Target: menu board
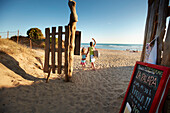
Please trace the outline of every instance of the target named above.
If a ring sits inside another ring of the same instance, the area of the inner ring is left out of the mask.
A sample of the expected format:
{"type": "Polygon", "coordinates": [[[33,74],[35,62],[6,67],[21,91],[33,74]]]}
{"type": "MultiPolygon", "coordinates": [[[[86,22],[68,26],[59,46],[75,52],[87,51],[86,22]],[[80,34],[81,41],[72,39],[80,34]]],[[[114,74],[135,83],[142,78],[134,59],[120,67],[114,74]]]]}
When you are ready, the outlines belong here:
{"type": "Polygon", "coordinates": [[[168,83],[170,83],[168,77],[169,79],[169,68],[161,66],[139,62],[136,63],[133,74],[127,91],[121,108],[120,113],[148,113],[152,111],[152,112],[157,110],[156,109],[159,105],[160,101],[162,101],[161,99],[162,93],[164,97],[165,96],[163,92],[167,91],[169,86],[167,88],[168,83]],[[153,106],[157,107],[156,108],[151,110],[152,105],[153,106]],[[156,90],[161,89],[160,87],[162,87],[162,89],[163,90],[158,91],[156,90]],[[163,76],[163,75],[165,71],[168,71],[164,74],[167,74],[163,76]],[[160,100],[158,102],[158,96],[160,100]],[[163,83],[161,83],[161,81],[162,80],[163,83]],[[161,84],[160,86],[160,82],[161,84]],[[165,86],[163,87],[161,86],[165,86]],[[153,102],[154,100],[154,104],[153,102]],[[157,68],[154,68],[155,67],[157,68]]]}

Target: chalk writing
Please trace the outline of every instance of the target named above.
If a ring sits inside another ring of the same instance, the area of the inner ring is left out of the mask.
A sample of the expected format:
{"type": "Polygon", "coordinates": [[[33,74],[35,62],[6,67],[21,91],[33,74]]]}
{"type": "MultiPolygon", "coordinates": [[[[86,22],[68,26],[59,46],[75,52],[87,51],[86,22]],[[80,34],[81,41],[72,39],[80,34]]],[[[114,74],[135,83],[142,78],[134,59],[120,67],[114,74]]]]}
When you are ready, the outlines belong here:
{"type": "Polygon", "coordinates": [[[147,97],[147,98],[143,107],[143,109],[144,107],[146,111],[148,107],[148,106],[151,101],[151,98],[147,97]]]}
{"type": "Polygon", "coordinates": [[[133,112],[135,113],[139,113],[141,112],[137,109],[136,104],[133,109],[133,112]]]}
{"type": "Polygon", "coordinates": [[[138,64],[138,69],[141,70],[142,70],[148,73],[160,75],[162,76],[163,72],[163,71],[158,70],[150,67],[139,65],[138,64]]]}
{"type": "Polygon", "coordinates": [[[132,89],[132,93],[137,99],[140,103],[143,103],[144,99],[144,97],[141,92],[139,92],[136,88],[135,90],[135,86],[131,86],[134,87],[132,89]]]}
{"type": "Polygon", "coordinates": [[[148,74],[144,73],[141,73],[141,71],[138,71],[136,78],[148,85],[155,88],[158,86],[157,79],[157,77],[156,76],[152,76],[148,74]]]}
{"type": "Polygon", "coordinates": [[[160,79],[163,73],[163,71],[158,70],[150,68],[146,67],[148,66],[138,65],[134,74],[134,75],[131,86],[130,85],[129,93],[126,100],[132,108],[132,113],[148,113],[150,108],[155,94],[158,86],[159,84],[160,79]]]}

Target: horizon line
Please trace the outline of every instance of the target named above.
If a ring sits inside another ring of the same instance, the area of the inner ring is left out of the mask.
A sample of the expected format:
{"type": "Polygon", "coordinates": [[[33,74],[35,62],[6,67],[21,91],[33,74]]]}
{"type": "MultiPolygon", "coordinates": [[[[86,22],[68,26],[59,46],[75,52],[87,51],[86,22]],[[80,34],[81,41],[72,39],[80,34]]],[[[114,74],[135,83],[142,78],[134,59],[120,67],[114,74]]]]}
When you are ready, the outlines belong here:
{"type": "MultiPolygon", "coordinates": [[[[142,43],[116,43],[104,42],[96,42],[96,44],[140,44],[142,43]]],[[[80,42],[83,43],[90,43],[88,42],[80,42]]],[[[144,44],[142,44],[142,45],[143,45],[144,44]]]]}

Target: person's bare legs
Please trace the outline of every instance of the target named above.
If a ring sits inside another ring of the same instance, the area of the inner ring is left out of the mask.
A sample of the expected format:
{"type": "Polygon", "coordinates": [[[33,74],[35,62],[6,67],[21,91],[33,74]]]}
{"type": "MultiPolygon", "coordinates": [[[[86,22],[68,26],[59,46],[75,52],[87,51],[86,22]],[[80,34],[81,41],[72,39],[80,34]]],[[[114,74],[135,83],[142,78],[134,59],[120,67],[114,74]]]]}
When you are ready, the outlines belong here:
{"type": "Polygon", "coordinates": [[[83,66],[82,64],[82,68],[84,71],[86,66],[84,64],[83,66]]]}
{"type": "Polygon", "coordinates": [[[84,70],[84,65],[82,65],[82,70],[84,70]]]}
{"type": "Polygon", "coordinates": [[[95,69],[94,64],[95,63],[91,62],[91,66],[94,71],[95,69]]]}

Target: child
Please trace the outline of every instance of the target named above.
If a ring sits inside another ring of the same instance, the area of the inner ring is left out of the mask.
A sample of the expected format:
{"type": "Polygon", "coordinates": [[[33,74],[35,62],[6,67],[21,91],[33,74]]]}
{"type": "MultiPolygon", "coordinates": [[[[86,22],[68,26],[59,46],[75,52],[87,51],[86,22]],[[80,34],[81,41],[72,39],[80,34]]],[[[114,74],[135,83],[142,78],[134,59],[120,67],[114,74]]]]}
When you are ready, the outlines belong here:
{"type": "Polygon", "coordinates": [[[95,63],[94,52],[96,44],[96,42],[94,38],[91,39],[94,41],[94,46],[92,41],[91,43],[90,41],[90,47],[88,48],[87,55],[88,53],[89,51],[90,53],[90,60],[92,69],[95,70],[94,61],[95,63]]]}
{"type": "Polygon", "coordinates": [[[86,57],[85,48],[83,46],[81,54],[82,55],[81,66],[82,64],[82,69],[85,70],[86,62],[86,57]]]}

